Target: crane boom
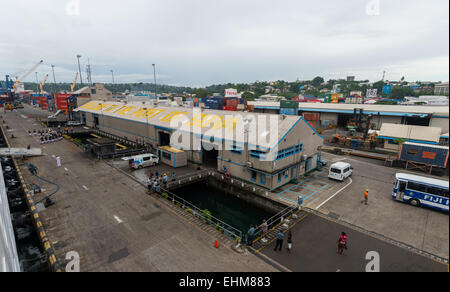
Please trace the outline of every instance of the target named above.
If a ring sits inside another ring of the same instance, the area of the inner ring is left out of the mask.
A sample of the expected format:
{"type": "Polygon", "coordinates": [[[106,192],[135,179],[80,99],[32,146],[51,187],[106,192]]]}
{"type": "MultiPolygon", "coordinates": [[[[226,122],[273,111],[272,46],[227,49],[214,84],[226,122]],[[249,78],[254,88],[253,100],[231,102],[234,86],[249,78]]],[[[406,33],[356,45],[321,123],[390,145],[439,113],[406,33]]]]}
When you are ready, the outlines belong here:
{"type": "Polygon", "coordinates": [[[23,75],[19,78],[16,76],[16,83],[18,83],[22,81],[30,74],[39,66],[43,63],[43,60],[41,60],[36,64],[29,70],[23,75]]]}
{"type": "Polygon", "coordinates": [[[43,86],[44,86],[47,81],[48,77],[48,73],[44,78],[42,82],[40,84],[40,93],[43,94],[44,94],[43,86]]]}
{"type": "Polygon", "coordinates": [[[77,71],[73,82],[71,86],[70,85],[71,89],[71,92],[73,92],[77,81],[78,76],[78,72],[77,71]]]}

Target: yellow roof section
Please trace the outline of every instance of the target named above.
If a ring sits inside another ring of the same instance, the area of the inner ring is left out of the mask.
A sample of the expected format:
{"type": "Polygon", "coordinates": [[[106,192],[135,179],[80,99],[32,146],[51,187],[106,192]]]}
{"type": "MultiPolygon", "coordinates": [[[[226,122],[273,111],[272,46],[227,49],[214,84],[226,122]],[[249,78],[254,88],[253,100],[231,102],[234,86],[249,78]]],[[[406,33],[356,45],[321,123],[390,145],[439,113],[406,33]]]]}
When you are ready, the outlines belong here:
{"type": "Polygon", "coordinates": [[[169,146],[163,146],[159,147],[160,149],[173,153],[180,153],[184,152],[184,151],[177,149],[174,148],[169,146]]]}

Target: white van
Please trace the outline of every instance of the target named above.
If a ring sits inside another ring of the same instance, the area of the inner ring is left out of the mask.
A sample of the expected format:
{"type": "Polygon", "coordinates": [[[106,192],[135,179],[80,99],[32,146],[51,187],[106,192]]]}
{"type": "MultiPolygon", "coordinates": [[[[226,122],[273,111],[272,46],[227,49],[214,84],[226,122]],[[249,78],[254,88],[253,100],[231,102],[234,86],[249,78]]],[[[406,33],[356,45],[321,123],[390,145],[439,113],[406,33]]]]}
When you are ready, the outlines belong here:
{"type": "Polygon", "coordinates": [[[141,155],[137,155],[135,156],[122,158],[123,160],[128,161],[130,169],[138,169],[146,167],[155,165],[159,163],[159,159],[156,155],[152,154],[143,154],[141,155]]]}
{"type": "Polygon", "coordinates": [[[328,178],[331,179],[340,181],[344,181],[346,178],[351,176],[353,172],[353,167],[348,163],[342,162],[339,162],[332,164],[329,169],[329,173],[328,178]]]}

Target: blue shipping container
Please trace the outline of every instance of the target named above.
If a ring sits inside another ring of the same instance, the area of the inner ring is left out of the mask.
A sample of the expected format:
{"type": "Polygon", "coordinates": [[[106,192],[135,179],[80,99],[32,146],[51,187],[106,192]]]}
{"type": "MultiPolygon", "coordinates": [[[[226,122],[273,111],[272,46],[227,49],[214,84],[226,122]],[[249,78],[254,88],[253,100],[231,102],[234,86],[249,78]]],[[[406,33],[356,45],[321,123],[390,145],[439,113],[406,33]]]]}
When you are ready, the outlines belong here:
{"type": "Polygon", "coordinates": [[[280,108],[280,114],[285,115],[297,115],[297,109],[293,108],[280,108]]]}
{"type": "Polygon", "coordinates": [[[401,148],[401,152],[400,159],[403,161],[407,161],[419,163],[445,168],[447,165],[449,151],[448,147],[443,146],[414,143],[407,142],[402,144],[401,148]]]}

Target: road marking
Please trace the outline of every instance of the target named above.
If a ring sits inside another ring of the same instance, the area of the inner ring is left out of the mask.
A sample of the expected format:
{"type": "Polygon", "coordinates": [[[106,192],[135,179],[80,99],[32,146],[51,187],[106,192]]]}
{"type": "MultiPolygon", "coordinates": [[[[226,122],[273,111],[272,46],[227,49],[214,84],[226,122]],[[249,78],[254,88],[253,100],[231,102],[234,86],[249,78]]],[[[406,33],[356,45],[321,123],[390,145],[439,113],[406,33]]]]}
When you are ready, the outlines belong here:
{"type": "Polygon", "coordinates": [[[113,216],[116,221],[120,224],[123,222],[118,216],[115,215],[113,216]]]}
{"type": "Polygon", "coordinates": [[[317,210],[330,200],[336,196],[338,194],[345,189],[350,185],[351,185],[353,181],[352,180],[350,177],[349,180],[350,178],[350,182],[345,186],[338,191],[333,195],[323,202],[317,207],[316,206],[316,210],[317,210]]]}
{"type": "Polygon", "coordinates": [[[87,191],[89,190],[85,185],[81,186],[87,191]]]}

